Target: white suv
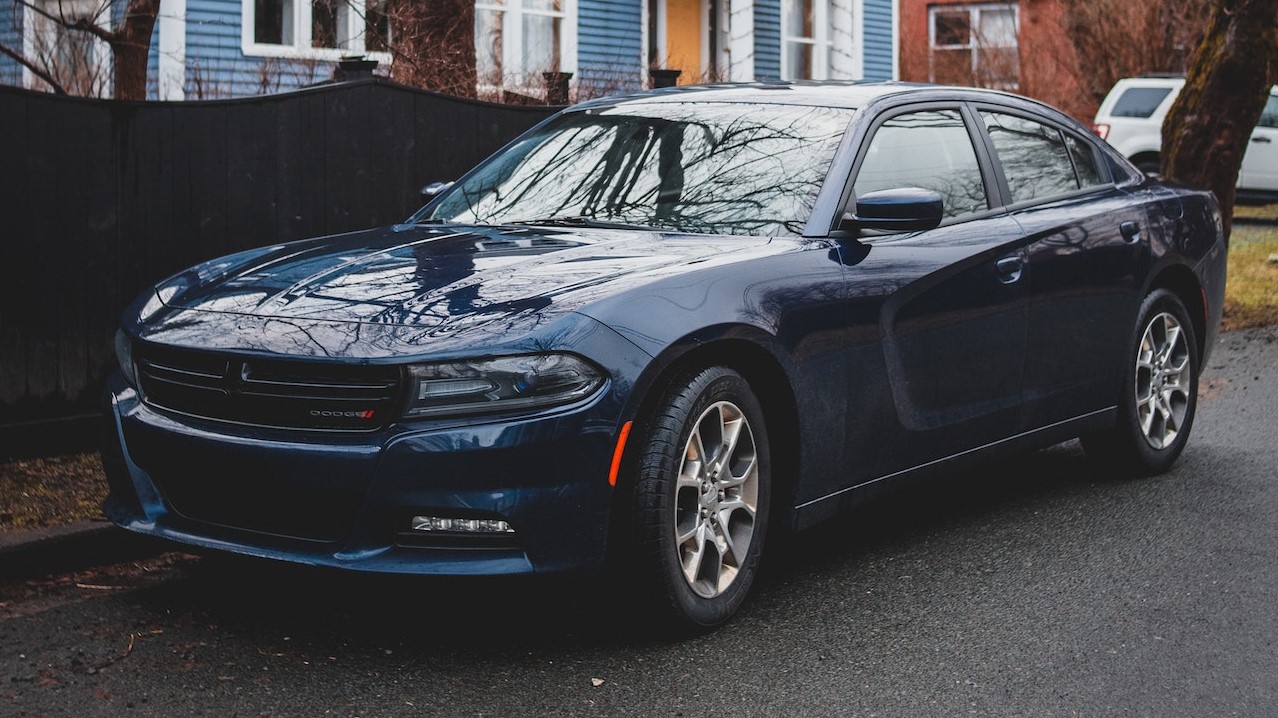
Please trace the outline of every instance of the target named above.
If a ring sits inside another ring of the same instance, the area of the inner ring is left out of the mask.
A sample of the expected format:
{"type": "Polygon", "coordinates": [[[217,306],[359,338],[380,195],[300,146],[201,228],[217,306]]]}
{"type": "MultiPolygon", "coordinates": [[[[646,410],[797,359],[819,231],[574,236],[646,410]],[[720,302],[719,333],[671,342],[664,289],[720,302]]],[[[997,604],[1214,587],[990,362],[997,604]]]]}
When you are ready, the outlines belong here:
{"type": "MultiPolygon", "coordinates": [[[[1150,174],[1158,173],[1160,164],[1161,126],[1166,115],[1184,83],[1184,78],[1152,76],[1120,79],[1110,91],[1098,110],[1093,131],[1140,168],[1150,174]]],[[[1274,86],[1260,120],[1251,137],[1238,178],[1238,201],[1278,201],[1278,86],[1274,86]]]]}

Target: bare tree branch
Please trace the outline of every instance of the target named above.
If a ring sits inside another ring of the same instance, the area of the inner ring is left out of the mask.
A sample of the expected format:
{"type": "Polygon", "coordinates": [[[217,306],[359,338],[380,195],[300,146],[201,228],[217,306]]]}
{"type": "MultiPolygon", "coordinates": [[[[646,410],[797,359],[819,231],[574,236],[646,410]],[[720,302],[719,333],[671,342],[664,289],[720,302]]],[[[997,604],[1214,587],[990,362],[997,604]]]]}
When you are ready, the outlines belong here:
{"type": "Polygon", "coordinates": [[[4,44],[0,42],[0,53],[1,53],[13,59],[26,68],[43,81],[48,84],[55,94],[62,95],[67,95],[68,93],[62,85],[46,71],[30,61],[20,53],[16,52],[4,44]]]}
{"type": "Polygon", "coordinates": [[[69,29],[77,30],[85,32],[109,44],[113,44],[117,38],[117,34],[98,25],[93,18],[81,17],[70,22],[62,21],[63,26],[69,29]]]}
{"type": "MultiPolygon", "coordinates": [[[[56,13],[29,0],[12,0],[15,9],[25,9],[60,28],[80,33],[108,45],[113,60],[112,95],[118,99],[143,100],[146,95],[146,73],[151,37],[158,16],[160,0],[129,0],[120,23],[112,28],[100,23],[113,4],[108,0],[101,0],[89,15],[68,16],[62,3],[58,2],[56,13]]],[[[69,90],[75,83],[66,82],[64,72],[75,74],[84,72],[84,67],[58,67],[60,58],[46,51],[43,57],[27,57],[8,47],[6,54],[16,59],[60,94],[70,94],[69,90]]],[[[89,84],[93,89],[86,90],[82,87],[74,87],[77,93],[98,94],[107,80],[103,77],[89,84]]]]}

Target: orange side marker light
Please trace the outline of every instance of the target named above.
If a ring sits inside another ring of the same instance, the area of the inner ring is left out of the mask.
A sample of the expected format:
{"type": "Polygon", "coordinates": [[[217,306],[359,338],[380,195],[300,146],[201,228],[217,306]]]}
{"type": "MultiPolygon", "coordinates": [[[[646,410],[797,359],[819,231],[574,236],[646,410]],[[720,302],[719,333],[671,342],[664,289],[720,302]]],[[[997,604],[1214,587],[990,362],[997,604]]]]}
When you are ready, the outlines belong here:
{"type": "Polygon", "coordinates": [[[628,420],[621,428],[619,433],[612,460],[609,476],[609,485],[615,487],[626,442],[633,422],[628,420]]]}

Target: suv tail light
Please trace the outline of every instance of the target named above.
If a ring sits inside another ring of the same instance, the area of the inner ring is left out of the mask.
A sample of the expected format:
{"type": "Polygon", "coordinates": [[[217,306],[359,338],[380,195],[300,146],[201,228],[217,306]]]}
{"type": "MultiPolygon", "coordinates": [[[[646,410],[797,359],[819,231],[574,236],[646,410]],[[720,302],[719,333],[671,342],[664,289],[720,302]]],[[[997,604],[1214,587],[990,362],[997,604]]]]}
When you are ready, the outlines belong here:
{"type": "Polygon", "coordinates": [[[1093,133],[1101,139],[1106,141],[1110,130],[1110,125],[1106,124],[1093,124],[1092,129],[1093,133]]]}

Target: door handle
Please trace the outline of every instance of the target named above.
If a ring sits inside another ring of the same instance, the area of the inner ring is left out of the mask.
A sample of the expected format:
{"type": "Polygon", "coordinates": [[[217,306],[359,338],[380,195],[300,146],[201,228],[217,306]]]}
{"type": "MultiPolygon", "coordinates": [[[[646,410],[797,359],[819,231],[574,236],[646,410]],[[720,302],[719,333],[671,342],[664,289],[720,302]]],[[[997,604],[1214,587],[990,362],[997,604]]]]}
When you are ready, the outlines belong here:
{"type": "Polygon", "coordinates": [[[1021,277],[1024,266],[1024,260],[1017,256],[1009,256],[997,260],[995,266],[996,272],[1000,281],[1006,284],[1016,282],[1021,277]]]}
{"type": "Polygon", "coordinates": [[[1134,221],[1125,221],[1120,224],[1120,231],[1126,243],[1133,244],[1140,240],[1140,227],[1138,223],[1134,221]]]}
{"type": "Polygon", "coordinates": [[[1254,143],[1271,143],[1272,141],[1269,137],[1261,135],[1252,136],[1250,141],[1254,143]]]}

